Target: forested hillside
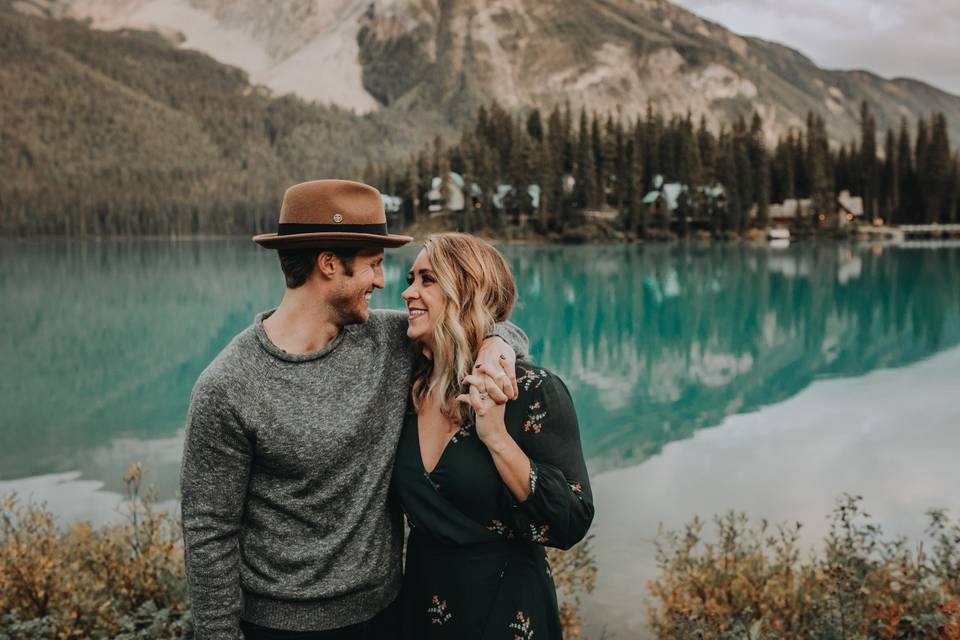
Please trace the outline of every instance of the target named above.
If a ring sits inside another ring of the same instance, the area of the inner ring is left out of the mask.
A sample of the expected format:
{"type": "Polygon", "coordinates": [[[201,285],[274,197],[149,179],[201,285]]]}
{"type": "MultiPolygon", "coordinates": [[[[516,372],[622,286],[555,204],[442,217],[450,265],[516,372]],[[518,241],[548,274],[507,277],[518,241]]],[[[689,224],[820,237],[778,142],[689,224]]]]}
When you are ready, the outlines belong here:
{"type": "Polygon", "coordinates": [[[402,114],[359,116],[345,110],[306,102],[293,96],[275,97],[249,83],[244,71],[218,63],[204,54],[175,48],[154,33],[135,31],[108,32],[92,30],[81,22],[39,19],[0,11],[0,84],[3,88],[0,112],[0,233],[6,235],[63,234],[178,234],[244,232],[273,228],[282,191],[293,182],[321,177],[354,175],[367,159],[386,160],[417,144],[418,127],[434,131],[438,123],[417,121],[402,114]]]}

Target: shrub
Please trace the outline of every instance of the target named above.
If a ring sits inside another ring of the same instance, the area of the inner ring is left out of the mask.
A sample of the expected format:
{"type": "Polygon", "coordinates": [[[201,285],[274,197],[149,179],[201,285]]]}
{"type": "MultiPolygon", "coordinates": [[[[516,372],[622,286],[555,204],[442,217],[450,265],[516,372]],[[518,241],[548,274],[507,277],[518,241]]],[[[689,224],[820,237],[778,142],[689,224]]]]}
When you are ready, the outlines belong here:
{"type": "Polygon", "coordinates": [[[658,602],[648,610],[649,620],[659,638],[742,638],[751,640],[789,638],[884,639],[929,638],[939,640],[960,640],[960,524],[951,522],[943,511],[929,511],[928,536],[935,542],[930,554],[920,545],[914,553],[903,538],[883,540],[882,531],[862,509],[860,496],[844,496],[835,507],[822,554],[801,559],[798,544],[801,525],[770,527],[766,521],[751,529],[744,514],[729,513],[714,519],[717,532],[716,541],[705,540],[703,520],[696,518],[680,532],[660,530],[657,542],[658,576],[646,585],[658,602]]]}
{"type": "MultiPolygon", "coordinates": [[[[57,528],[54,516],[42,505],[20,502],[14,497],[6,498],[0,506],[0,612],[0,640],[76,640],[85,639],[146,640],[184,640],[192,636],[179,521],[168,511],[154,509],[158,499],[154,489],[143,490],[144,469],[133,464],[124,479],[127,498],[124,520],[97,528],[88,523],[73,524],[65,529],[57,528]]],[[[593,590],[597,571],[588,539],[570,551],[548,550],[559,597],[565,638],[578,638],[581,634],[578,593],[593,590]]]]}
{"type": "Polygon", "coordinates": [[[41,505],[19,503],[15,496],[4,500],[0,515],[0,611],[7,612],[0,627],[0,640],[19,638],[55,638],[61,640],[96,638],[181,638],[188,625],[185,582],[179,523],[166,511],[155,511],[156,495],[152,489],[142,493],[143,469],[133,464],[124,479],[128,498],[124,520],[97,528],[86,522],[59,529],[52,514],[41,505]]]}
{"type": "Polygon", "coordinates": [[[581,637],[582,629],[579,594],[592,592],[595,586],[597,569],[591,546],[592,535],[588,535],[581,543],[567,551],[548,547],[547,553],[560,603],[560,615],[564,638],[568,640],[581,637]]]}

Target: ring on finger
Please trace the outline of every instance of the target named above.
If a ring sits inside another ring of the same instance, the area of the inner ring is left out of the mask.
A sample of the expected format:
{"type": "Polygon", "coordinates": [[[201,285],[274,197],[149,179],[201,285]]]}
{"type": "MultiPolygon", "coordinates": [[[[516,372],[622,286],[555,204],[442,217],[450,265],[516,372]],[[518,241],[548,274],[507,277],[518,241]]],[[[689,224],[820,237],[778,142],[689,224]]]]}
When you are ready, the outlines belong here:
{"type": "Polygon", "coordinates": [[[479,397],[484,400],[488,399],[489,398],[489,394],[485,392],[481,392],[480,394],[479,392],[479,397]]]}

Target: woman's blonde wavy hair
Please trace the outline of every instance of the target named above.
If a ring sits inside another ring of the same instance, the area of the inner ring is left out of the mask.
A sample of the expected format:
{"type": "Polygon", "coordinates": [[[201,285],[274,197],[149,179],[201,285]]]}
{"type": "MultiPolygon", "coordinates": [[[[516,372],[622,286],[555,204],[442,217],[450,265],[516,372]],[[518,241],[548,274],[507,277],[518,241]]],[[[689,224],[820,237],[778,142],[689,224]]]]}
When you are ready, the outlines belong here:
{"type": "Polygon", "coordinates": [[[462,392],[460,382],[471,370],[484,338],[492,333],[495,323],[505,321],[509,316],[516,298],[516,286],[510,269],[502,255],[490,244],[470,235],[459,233],[443,233],[429,236],[423,247],[437,283],[445,297],[445,306],[433,329],[434,348],[431,359],[422,358],[414,373],[412,392],[414,406],[418,412],[424,400],[431,394],[437,394],[443,415],[461,425],[469,423],[471,412],[470,407],[457,402],[456,397],[462,392]]]}

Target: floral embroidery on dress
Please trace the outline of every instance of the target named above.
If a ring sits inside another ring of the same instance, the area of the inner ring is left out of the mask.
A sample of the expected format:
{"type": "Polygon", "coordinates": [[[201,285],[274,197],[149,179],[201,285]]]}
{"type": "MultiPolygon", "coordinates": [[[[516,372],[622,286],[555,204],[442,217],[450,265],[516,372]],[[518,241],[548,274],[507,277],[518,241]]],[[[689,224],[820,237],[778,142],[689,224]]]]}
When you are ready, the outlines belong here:
{"type": "Polygon", "coordinates": [[[547,533],[549,530],[549,525],[537,526],[530,523],[530,541],[541,544],[546,544],[549,540],[547,533]]]}
{"type": "Polygon", "coordinates": [[[448,606],[446,601],[441,601],[438,595],[434,595],[432,598],[432,606],[427,609],[427,612],[431,619],[431,624],[443,625],[451,619],[452,619],[452,615],[448,610],[448,606]]]}
{"type": "Polygon", "coordinates": [[[526,617],[522,611],[518,611],[516,614],[516,620],[508,625],[508,628],[514,631],[514,640],[532,640],[534,637],[534,632],[531,626],[531,619],[526,617]]]}
{"type": "Polygon", "coordinates": [[[509,540],[514,539],[514,532],[506,526],[501,520],[495,519],[485,528],[492,532],[504,536],[509,540]]]}
{"type": "Polygon", "coordinates": [[[459,439],[468,437],[472,435],[471,426],[468,422],[467,424],[460,426],[458,430],[451,439],[451,443],[455,444],[458,443],[459,439]]]}
{"type": "Polygon", "coordinates": [[[536,434],[539,434],[542,428],[542,420],[546,417],[547,412],[542,410],[542,406],[540,401],[537,401],[529,405],[529,411],[531,412],[523,425],[524,432],[532,431],[536,434]]]}
{"type": "Polygon", "coordinates": [[[582,498],[583,488],[581,482],[577,482],[573,483],[569,483],[570,489],[571,487],[572,492],[578,496],[578,498],[582,498]]]}
{"type": "Polygon", "coordinates": [[[526,369],[524,375],[517,379],[518,385],[526,391],[533,389],[539,388],[547,377],[546,371],[542,369],[526,369]]]}
{"type": "Polygon", "coordinates": [[[538,480],[538,473],[536,467],[531,463],[530,476],[530,493],[531,495],[535,493],[538,480]]]}

